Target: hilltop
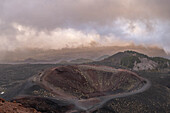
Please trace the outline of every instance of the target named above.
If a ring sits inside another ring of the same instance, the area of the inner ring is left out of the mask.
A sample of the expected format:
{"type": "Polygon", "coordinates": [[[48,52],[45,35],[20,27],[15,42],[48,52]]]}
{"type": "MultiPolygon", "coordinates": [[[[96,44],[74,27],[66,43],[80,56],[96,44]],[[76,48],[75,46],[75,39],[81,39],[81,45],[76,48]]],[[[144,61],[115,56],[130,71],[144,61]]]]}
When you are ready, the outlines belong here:
{"type": "Polygon", "coordinates": [[[157,70],[166,69],[170,68],[170,60],[160,57],[150,57],[144,54],[133,51],[126,51],[124,52],[119,52],[103,60],[95,62],[92,63],[95,64],[106,65],[108,66],[120,68],[126,68],[131,69],[136,71],[143,70],[157,70]]]}

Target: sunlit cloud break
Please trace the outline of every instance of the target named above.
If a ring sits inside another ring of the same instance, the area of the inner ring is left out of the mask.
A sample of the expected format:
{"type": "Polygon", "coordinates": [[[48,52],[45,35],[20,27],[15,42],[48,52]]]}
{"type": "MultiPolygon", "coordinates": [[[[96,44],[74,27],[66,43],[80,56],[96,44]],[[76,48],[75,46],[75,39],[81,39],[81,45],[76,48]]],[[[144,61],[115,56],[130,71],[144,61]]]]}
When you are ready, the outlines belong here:
{"type": "Polygon", "coordinates": [[[170,27],[170,6],[169,8],[170,0],[128,0],[127,1],[121,0],[81,0],[77,1],[73,0],[49,0],[51,1],[43,0],[31,0],[27,1],[21,0],[0,0],[0,40],[1,38],[0,46],[0,50],[6,51],[18,49],[30,48],[53,49],[70,48],[96,46],[118,46],[125,46],[129,44],[133,43],[137,45],[155,45],[163,48],[166,52],[170,52],[170,35],[169,31],[170,27]]]}
{"type": "Polygon", "coordinates": [[[124,41],[119,38],[114,36],[115,35],[103,36],[100,35],[96,32],[86,33],[82,31],[70,28],[66,29],[57,28],[51,31],[38,31],[35,29],[20,25],[15,23],[13,26],[17,33],[14,40],[9,41],[11,40],[1,41],[1,45],[4,47],[7,47],[9,43],[13,43],[7,48],[10,50],[14,50],[18,48],[34,48],[49,49],[53,49],[72,48],[82,47],[97,46],[120,45],[124,46],[129,44],[129,42],[124,41]]]}

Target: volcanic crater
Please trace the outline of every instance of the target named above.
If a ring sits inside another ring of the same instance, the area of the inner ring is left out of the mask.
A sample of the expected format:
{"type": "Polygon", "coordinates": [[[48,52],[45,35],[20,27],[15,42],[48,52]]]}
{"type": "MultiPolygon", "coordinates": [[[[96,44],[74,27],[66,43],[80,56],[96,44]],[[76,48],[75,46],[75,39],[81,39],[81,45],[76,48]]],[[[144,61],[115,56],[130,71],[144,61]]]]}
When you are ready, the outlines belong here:
{"type": "MultiPolygon", "coordinates": [[[[39,74],[32,77],[28,80],[28,90],[26,86],[25,92],[29,91],[30,87],[32,88],[32,86],[36,85],[46,90],[51,94],[54,96],[45,96],[45,99],[46,99],[55,103],[60,107],[64,106],[68,109],[68,113],[77,112],[92,112],[101,107],[107,102],[112,99],[117,98],[124,97],[143,92],[144,91],[149,88],[150,84],[150,82],[146,79],[141,77],[135,73],[127,70],[121,69],[116,69],[112,67],[95,65],[70,65],[66,66],[61,66],[46,70],[46,71],[39,73],[39,74]],[[60,104],[63,103],[65,104],[60,104]]],[[[24,101],[23,100],[25,99],[31,102],[30,99],[34,98],[30,96],[29,97],[29,98],[22,97],[18,97],[17,101],[25,105],[24,101]]],[[[39,99],[45,103],[44,98],[40,96],[39,99]]],[[[38,103],[35,107],[36,108],[40,108],[39,104],[38,103]]],[[[43,109],[38,109],[38,111],[43,111],[43,109]]],[[[36,104],[40,101],[35,101],[36,104]]],[[[30,103],[30,106],[32,106],[32,103],[30,103]]],[[[52,109],[54,108],[49,108],[52,109]]]]}
{"type": "Polygon", "coordinates": [[[58,67],[48,70],[41,75],[41,77],[39,81],[46,89],[51,91],[57,95],[57,96],[61,96],[63,98],[68,98],[85,99],[89,99],[91,98],[105,96],[119,94],[127,92],[129,92],[142,88],[146,82],[145,79],[142,78],[136,74],[132,72],[126,70],[120,69],[116,69],[111,67],[103,66],[83,65],[71,65],[69,66],[64,66],[58,67]]]}

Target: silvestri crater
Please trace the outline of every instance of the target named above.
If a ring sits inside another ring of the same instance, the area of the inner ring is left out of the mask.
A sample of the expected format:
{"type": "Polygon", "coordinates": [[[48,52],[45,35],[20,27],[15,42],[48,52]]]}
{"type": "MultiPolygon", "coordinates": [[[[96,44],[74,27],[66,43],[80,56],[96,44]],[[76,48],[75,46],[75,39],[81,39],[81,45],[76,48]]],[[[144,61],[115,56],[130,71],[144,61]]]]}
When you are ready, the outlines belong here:
{"type": "MultiPolygon", "coordinates": [[[[46,97],[49,99],[53,100],[53,102],[58,102],[67,103],[67,104],[72,107],[67,107],[68,111],[64,111],[70,113],[83,111],[86,112],[92,112],[101,107],[107,102],[112,99],[117,98],[124,97],[140,93],[146,90],[150,87],[150,82],[146,79],[141,77],[135,73],[127,70],[121,69],[117,69],[110,67],[105,66],[87,65],[69,65],[67,66],[62,66],[46,70],[46,71],[42,72],[39,74],[32,77],[29,81],[43,88],[48,91],[54,95],[53,97],[46,97]]],[[[21,102],[24,97],[20,98],[19,98],[15,101],[21,102]]]]}

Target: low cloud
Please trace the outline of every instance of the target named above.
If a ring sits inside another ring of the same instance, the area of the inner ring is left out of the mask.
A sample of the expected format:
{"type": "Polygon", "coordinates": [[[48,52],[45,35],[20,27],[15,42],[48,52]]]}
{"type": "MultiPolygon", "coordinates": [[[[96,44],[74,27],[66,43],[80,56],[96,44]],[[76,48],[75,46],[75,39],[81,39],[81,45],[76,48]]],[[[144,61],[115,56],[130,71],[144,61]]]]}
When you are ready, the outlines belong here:
{"type": "Polygon", "coordinates": [[[1,50],[5,50],[12,51],[18,49],[47,49],[45,50],[52,49],[72,48],[82,47],[99,46],[107,46],[114,45],[125,46],[129,44],[131,42],[124,41],[122,40],[118,37],[116,37],[112,34],[108,36],[107,35],[103,36],[99,34],[96,32],[84,32],[79,30],[68,28],[70,29],[65,29],[57,28],[51,31],[38,31],[35,29],[17,24],[16,23],[12,25],[13,29],[15,29],[15,37],[11,38],[7,38],[11,36],[12,35],[9,36],[5,35],[4,38],[2,34],[1,39],[0,46],[1,44],[1,50]]]}

